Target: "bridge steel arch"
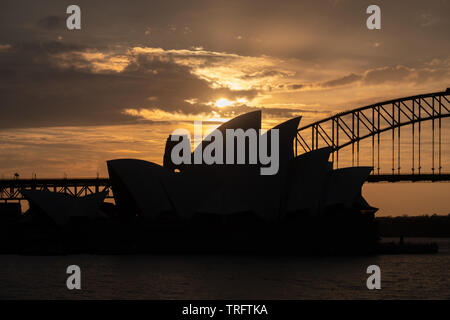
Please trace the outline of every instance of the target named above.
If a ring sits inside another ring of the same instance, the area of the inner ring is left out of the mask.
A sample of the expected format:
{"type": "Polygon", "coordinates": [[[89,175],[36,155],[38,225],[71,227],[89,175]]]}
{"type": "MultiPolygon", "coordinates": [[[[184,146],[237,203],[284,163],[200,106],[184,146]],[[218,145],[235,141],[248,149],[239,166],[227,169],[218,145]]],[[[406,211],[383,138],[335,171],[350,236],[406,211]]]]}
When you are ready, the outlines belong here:
{"type": "Polygon", "coordinates": [[[352,149],[352,165],[359,165],[360,141],[371,138],[372,165],[374,169],[373,174],[380,175],[380,134],[392,130],[391,141],[392,174],[400,174],[401,137],[402,127],[411,126],[410,136],[412,140],[411,147],[411,174],[421,174],[422,136],[422,122],[431,121],[432,139],[431,145],[432,151],[432,174],[442,174],[442,119],[450,117],[450,88],[445,91],[418,95],[385,101],[343,112],[299,128],[297,134],[295,142],[295,154],[298,155],[302,153],[311,151],[323,146],[332,147],[332,159],[335,167],[339,167],[339,150],[350,145],[352,149]]]}

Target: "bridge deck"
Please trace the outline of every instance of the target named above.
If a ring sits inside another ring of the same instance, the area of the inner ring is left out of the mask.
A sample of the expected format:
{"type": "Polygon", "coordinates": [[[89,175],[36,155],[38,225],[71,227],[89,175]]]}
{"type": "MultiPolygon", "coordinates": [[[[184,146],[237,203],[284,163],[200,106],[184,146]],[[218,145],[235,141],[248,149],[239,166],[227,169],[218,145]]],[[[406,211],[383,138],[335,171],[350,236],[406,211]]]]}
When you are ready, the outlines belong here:
{"type": "Polygon", "coordinates": [[[107,198],[112,198],[112,194],[110,191],[110,183],[108,178],[75,178],[73,179],[22,179],[0,180],[0,200],[19,200],[24,199],[20,191],[25,189],[30,190],[45,190],[62,193],[69,194],[77,197],[103,191],[108,191],[107,198]]]}
{"type": "Polygon", "coordinates": [[[377,174],[373,175],[370,175],[367,182],[371,183],[382,182],[441,182],[450,181],[450,174],[377,174]]]}
{"type": "MultiPolygon", "coordinates": [[[[22,200],[23,198],[20,191],[24,189],[33,190],[46,190],[74,195],[75,196],[82,196],[101,191],[108,191],[108,199],[113,197],[110,187],[110,182],[108,178],[76,178],[72,179],[22,179],[0,180],[0,200],[22,200]]],[[[386,182],[439,182],[450,181],[450,174],[375,174],[369,176],[367,182],[371,183],[386,182]]]]}

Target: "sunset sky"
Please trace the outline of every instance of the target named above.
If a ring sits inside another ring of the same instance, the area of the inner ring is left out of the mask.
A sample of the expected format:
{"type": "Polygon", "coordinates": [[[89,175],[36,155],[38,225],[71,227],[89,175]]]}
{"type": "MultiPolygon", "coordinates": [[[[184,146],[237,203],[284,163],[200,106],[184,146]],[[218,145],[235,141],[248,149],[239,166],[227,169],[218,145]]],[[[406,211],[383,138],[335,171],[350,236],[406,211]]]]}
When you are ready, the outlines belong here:
{"type": "MultiPolygon", "coordinates": [[[[241,0],[211,1],[27,1],[1,1],[0,9],[0,178],[10,178],[17,171],[21,177],[56,177],[107,176],[105,160],[117,158],[137,158],[161,163],[166,137],[176,128],[192,129],[193,120],[207,120],[209,129],[240,113],[261,109],[263,114],[263,127],[267,128],[298,115],[302,115],[301,126],[341,111],[393,98],[444,90],[450,86],[450,1],[359,1],[335,0],[313,1],[245,1],[241,0]],[[67,30],[66,25],[66,7],[75,3],[81,7],[81,30],[67,30]],[[381,7],[381,30],[367,30],[365,10],[372,3],[381,7]]],[[[380,215],[450,213],[450,183],[412,184],[371,184],[364,187],[365,196],[372,205],[381,208],[380,215]]],[[[450,149],[450,140],[444,136],[444,148],[450,149]]],[[[442,170],[450,172],[448,156],[442,170]]]]}

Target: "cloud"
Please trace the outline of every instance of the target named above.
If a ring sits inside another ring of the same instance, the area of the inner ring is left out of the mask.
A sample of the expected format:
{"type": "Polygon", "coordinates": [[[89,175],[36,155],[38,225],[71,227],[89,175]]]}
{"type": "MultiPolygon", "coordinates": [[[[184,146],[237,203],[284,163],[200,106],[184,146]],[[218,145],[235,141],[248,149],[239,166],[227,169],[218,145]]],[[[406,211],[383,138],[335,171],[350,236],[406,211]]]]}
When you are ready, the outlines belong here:
{"type": "Polygon", "coordinates": [[[352,73],[348,75],[343,77],[327,81],[321,84],[322,87],[333,87],[351,84],[358,81],[362,79],[363,77],[362,75],[354,74],[356,73],[352,73]]]}
{"type": "MultiPolygon", "coordinates": [[[[409,83],[413,85],[425,80],[434,81],[449,78],[449,59],[437,58],[422,66],[411,67],[400,65],[379,67],[357,72],[352,72],[336,77],[337,71],[320,70],[315,72],[301,61],[285,61],[269,56],[255,57],[207,50],[203,48],[185,49],[168,49],[138,46],[97,47],[59,41],[43,41],[39,43],[24,43],[8,46],[0,56],[0,72],[5,84],[0,90],[0,97],[4,105],[0,111],[0,124],[3,128],[66,125],[101,125],[138,123],[144,121],[151,123],[170,120],[169,113],[173,120],[190,119],[194,116],[203,117],[223,117],[234,116],[251,108],[261,108],[267,103],[303,102],[324,104],[315,97],[304,95],[308,92],[333,89],[342,90],[357,85],[361,88],[389,83],[409,83]],[[230,101],[235,114],[224,108],[218,109],[214,102],[223,98],[230,101]]],[[[289,110],[280,108],[267,111],[268,116],[290,117],[303,109],[289,110]]]]}
{"type": "Polygon", "coordinates": [[[271,69],[273,70],[264,70],[256,72],[250,74],[246,74],[241,77],[243,79],[258,79],[270,77],[284,77],[291,76],[295,73],[291,72],[286,72],[275,70],[271,69]]]}
{"type": "Polygon", "coordinates": [[[40,19],[37,23],[38,27],[48,30],[54,30],[61,29],[64,27],[64,23],[65,21],[64,17],[57,16],[51,15],[53,16],[48,16],[42,19],[40,19]]]}
{"type": "Polygon", "coordinates": [[[430,13],[424,13],[419,16],[420,25],[423,27],[430,27],[435,25],[439,23],[440,21],[440,19],[432,14],[430,13]]]}
{"type": "Polygon", "coordinates": [[[10,50],[11,50],[12,46],[9,44],[0,44],[0,53],[2,52],[6,52],[10,50]]]}
{"type": "MultiPolygon", "coordinates": [[[[288,89],[293,90],[309,91],[316,90],[320,90],[337,87],[349,85],[357,82],[363,79],[363,75],[356,74],[352,72],[351,74],[338,78],[330,80],[319,82],[303,84],[291,84],[287,86],[288,89]]],[[[285,87],[281,84],[278,88],[282,89],[285,87]]]]}
{"type": "Polygon", "coordinates": [[[364,77],[364,83],[372,85],[375,84],[380,84],[390,82],[400,82],[413,80],[417,79],[417,73],[415,69],[400,65],[392,67],[385,67],[369,70],[365,72],[364,77]]]}
{"type": "MultiPolygon", "coordinates": [[[[213,111],[212,101],[222,97],[234,100],[242,98],[250,101],[258,95],[258,90],[254,89],[233,90],[225,86],[212,86],[210,82],[195,74],[192,67],[175,59],[174,55],[187,57],[205,55],[196,51],[177,52],[166,55],[159,50],[129,50],[124,53],[104,52],[75,45],[58,42],[49,42],[38,45],[30,44],[16,46],[14,54],[1,55],[2,65],[10,66],[1,71],[8,83],[1,89],[0,94],[4,106],[0,111],[0,126],[5,127],[49,126],[58,125],[98,125],[136,123],[143,118],[138,114],[122,112],[128,109],[161,110],[165,112],[189,115],[206,114],[213,111]]],[[[215,56],[215,53],[207,53],[206,56],[215,56]]]]}
{"type": "Polygon", "coordinates": [[[293,84],[288,87],[293,90],[297,90],[300,89],[305,88],[305,85],[303,84],[293,84]]]}
{"type": "Polygon", "coordinates": [[[381,85],[389,83],[422,83],[428,81],[437,81],[450,77],[450,58],[445,60],[435,59],[419,68],[412,68],[402,65],[381,67],[367,70],[361,74],[351,73],[345,76],[327,81],[302,85],[291,85],[290,89],[317,90],[351,85],[357,83],[361,85],[369,86],[376,85],[381,85]]]}

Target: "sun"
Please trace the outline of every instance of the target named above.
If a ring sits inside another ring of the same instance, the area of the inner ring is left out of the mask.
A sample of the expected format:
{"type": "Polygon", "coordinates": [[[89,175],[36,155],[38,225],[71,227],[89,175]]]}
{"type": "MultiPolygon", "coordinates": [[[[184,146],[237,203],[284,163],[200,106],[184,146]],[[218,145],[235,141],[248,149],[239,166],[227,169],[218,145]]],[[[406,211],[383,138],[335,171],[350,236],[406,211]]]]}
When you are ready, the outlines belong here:
{"type": "Polygon", "coordinates": [[[219,99],[215,102],[215,104],[216,106],[222,108],[222,107],[226,107],[234,104],[233,103],[233,102],[225,98],[221,98],[219,99]]]}

